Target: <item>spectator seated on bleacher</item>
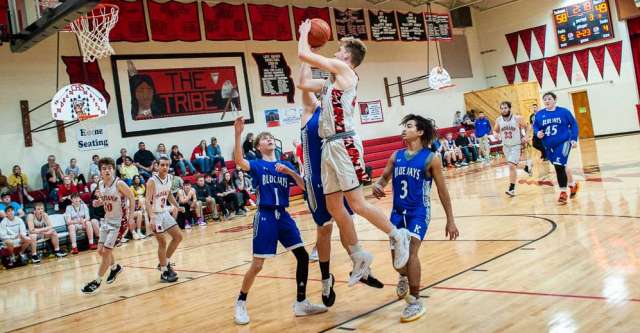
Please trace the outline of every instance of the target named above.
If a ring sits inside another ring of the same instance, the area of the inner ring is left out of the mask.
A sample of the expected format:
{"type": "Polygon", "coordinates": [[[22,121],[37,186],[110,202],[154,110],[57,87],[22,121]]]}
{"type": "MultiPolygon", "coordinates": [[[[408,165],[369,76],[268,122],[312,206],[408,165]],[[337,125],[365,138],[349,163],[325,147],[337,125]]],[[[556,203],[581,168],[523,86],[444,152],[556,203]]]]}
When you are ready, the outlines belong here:
{"type": "Polygon", "coordinates": [[[64,175],[63,171],[59,164],[56,163],[56,159],[54,155],[49,155],[47,159],[47,163],[41,167],[41,175],[43,183],[43,187],[51,197],[49,198],[56,198],[51,201],[57,201],[57,197],[51,192],[56,192],[58,184],[61,184],[63,179],[64,175]]]}
{"type": "Polygon", "coordinates": [[[193,218],[194,212],[198,221],[203,216],[202,211],[202,207],[200,203],[197,199],[196,193],[189,181],[185,181],[177,193],[176,199],[181,209],[179,211],[178,217],[176,221],[181,229],[191,229],[194,222],[193,218]]]}
{"type": "Polygon", "coordinates": [[[156,161],[155,157],[151,151],[146,150],[146,146],[144,142],[139,142],[138,147],[138,151],[134,155],[133,159],[135,163],[133,164],[138,167],[140,175],[146,180],[152,175],[152,164],[156,161]]]}
{"type": "Polygon", "coordinates": [[[211,142],[207,147],[207,155],[210,159],[211,161],[212,167],[216,167],[219,163],[223,168],[225,165],[225,161],[222,155],[222,150],[220,145],[219,145],[216,137],[211,137],[211,142]]]}
{"type": "MultiPolygon", "coordinates": [[[[26,174],[22,173],[21,169],[19,165],[14,165],[12,174],[8,177],[7,181],[10,192],[18,194],[18,197],[22,196],[25,199],[31,203],[34,199],[33,197],[29,195],[29,191],[31,191],[29,184],[28,179],[26,174]]],[[[24,202],[21,198],[20,202],[24,202]]]]}
{"type": "Polygon", "coordinates": [[[54,228],[52,223],[49,218],[48,214],[45,211],[44,203],[36,202],[34,212],[27,216],[27,225],[29,234],[33,240],[39,240],[50,241],[54,249],[54,254],[58,257],[64,257],[68,254],[61,250],[59,244],[59,239],[58,234],[54,228]]]}
{"type": "Polygon", "coordinates": [[[1,169],[0,172],[0,193],[2,193],[9,192],[8,181],[7,177],[4,174],[3,176],[1,169]]]}
{"type": "Polygon", "coordinates": [[[73,182],[70,176],[64,176],[62,184],[58,186],[58,203],[60,211],[65,211],[67,206],[71,204],[72,195],[79,193],[78,187],[73,182]]]}
{"type": "Polygon", "coordinates": [[[66,207],[65,218],[67,225],[72,246],[71,254],[78,254],[77,239],[77,231],[85,231],[89,245],[89,250],[94,250],[98,248],[94,243],[94,235],[99,235],[99,224],[91,220],[89,210],[86,204],[81,199],[78,193],[71,194],[71,204],[66,207]]]}
{"type": "MultiPolygon", "coordinates": [[[[207,207],[210,212],[214,215],[214,218],[217,218],[216,201],[214,195],[211,191],[209,186],[205,182],[205,177],[202,175],[198,175],[196,178],[196,183],[193,187],[194,191],[195,190],[197,202],[196,203],[196,212],[202,212],[203,207],[207,207]]],[[[195,215],[199,215],[196,223],[200,226],[205,226],[206,224],[204,217],[202,213],[197,214],[195,215]]]]}
{"type": "Polygon", "coordinates": [[[465,166],[468,164],[464,160],[461,149],[457,146],[454,139],[452,133],[447,133],[446,138],[444,142],[445,156],[448,162],[450,167],[456,167],[465,166]]]}
{"type": "Polygon", "coordinates": [[[235,212],[236,216],[246,216],[246,209],[244,208],[243,195],[236,190],[234,183],[229,172],[225,172],[223,175],[223,179],[218,183],[217,191],[216,195],[223,200],[224,204],[223,205],[225,209],[225,218],[229,218],[231,212],[235,212]]]}
{"type": "Polygon", "coordinates": [[[11,200],[11,194],[7,193],[2,193],[1,195],[0,208],[0,219],[6,217],[5,212],[7,207],[13,207],[14,211],[14,215],[18,217],[23,218],[25,217],[25,213],[23,209],[22,205],[17,202],[11,200]]]}
{"type": "Polygon", "coordinates": [[[133,161],[130,156],[129,158],[128,156],[124,158],[124,162],[120,167],[120,176],[122,179],[127,185],[131,185],[133,180],[134,176],[139,175],[139,171],[138,166],[134,165],[133,161]]]}
{"type": "Polygon", "coordinates": [[[199,145],[195,146],[192,152],[190,159],[193,165],[195,165],[198,170],[202,173],[211,173],[213,166],[211,158],[207,154],[207,145],[206,140],[201,140],[199,145]]]}
{"type": "Polygon", "coordinates": [[[466,131],[464,128],[460,128],[458,136],[455,141],[456,145],[460,149],[462,153],[465,157],[467,163],[475,163],[478,157],[478,153],[475,146],[471,143],[469,139],[466,135],[466,131]]]}
{"type": "Polygon", "coordinates": [[[97,186],[92,192],[90,200],[90,204],[88,205],[89,209],[89,214],[91,221],[92,225],[96,224],[100,225],[104,221],[105,213],[104,207],[100,197],[101,193],[99,188],[97,186]]]}
{"type": "Polygon", "coordinates": [[[40,258],[37,256],[36,247],[36,240],[28,235],[26,227],[24,222],[21,218],[14,215],[14,208],[10,206],[5,209],[5,216],[0,223],[0,240],[5,248],[2,252],[2,256],[7,260],[7,267],[12,267],[17,263],[17,259],[15,256],[15,250],[17,249],[20,256],[20,262],[24,264],[28,263],[28,258],[25,253],[29,249],[31,249],[32,258],[32,262],[36,263],[40,262],[40,258]]]}
{"type": "Polygon", "coordinates": [[[70,164],[65,170],[65,175],[71,176],[74,181],[75,184],[81,183],[84,185],[88,184],[87,183],[85,176],[80,172],[80,168],[77,165],[77,161],[74,157],[70,159],[70,164]]]}
{"type": "Polygon", "coordinates": [[[249,205],[252,209],[256,209],[256,205],[251,196],[255,192],[253,188],[251,180],[247,177],[245,177],[245,173],[242,169],[236,170],[236,175],[234,180],[234,184],[236,189],[242,196],[243,201],[244,205],[249,205]]]}
{"type": "Polygon", "coordinates": [[[150,231],[149,219],[145,207],[145,201],[146,189],[140,176],[136,175],[134,177],[130,188],[135,198],[135,201],[133,219],[129,224],[131,236],[135,240],[144,239],[147,237],[141,230],[143,225],[145,226],[145,230],[148,234],[150,231]]]}
{"type": "Polygon", "coordinates": [[[254,134],[252,133],[248,133],[245,138],[244,142],[243,143],[243,154],[245,159],[250,160],[256,159],[258,155],[258,153],[254,146],[254,134]]]}
{"type": "Polygon", "coordinates": [[[100,159],[99,155],[93,155],[92,157],[92,161],[90,164],[89,169],[89,173],[88,175],[90,180],[94,179],[95,176],[100,176],[100,172],[98,164],[99,159],[100,159]]]}
{"type": "Polygon", "coordinates": [[[172,163],[171,166],[174,170],[176,174],[180,171],[179,176],[183,176],[187,175],[187,166],[188,168],[189,174],[195,174],[196,170],[192,163],[188,160],[184,158],[184,155],[180,151],[178,145],[173,145],[171,149],[170,158],[172,163]]]}

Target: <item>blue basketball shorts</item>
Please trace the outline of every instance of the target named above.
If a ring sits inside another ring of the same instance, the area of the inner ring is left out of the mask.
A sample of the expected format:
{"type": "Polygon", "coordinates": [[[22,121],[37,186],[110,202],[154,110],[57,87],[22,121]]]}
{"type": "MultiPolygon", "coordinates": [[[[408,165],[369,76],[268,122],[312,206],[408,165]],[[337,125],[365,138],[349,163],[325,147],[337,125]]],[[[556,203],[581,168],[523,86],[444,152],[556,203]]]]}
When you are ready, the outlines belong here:
{"type": "Polygon", "coordinates": [[[277,249],[278,240],[286,250],[291,250],[303,246],[303,243],[300,232],[295,222],[286,210],[282,208],[274,209],[260,207],[254,217],[253,226],[253,257],[268,258],[275,256],[277,249]]]}
{"type": "Polygon", "coordinates": [[[409,210],[404,209],[402,210],[393,208],[390,219],[391,223],[398,229],[407,229],[411,236],[420,240],[424,240],[430,221],[430,213],[428,208],[424,207],[409,210]]]}

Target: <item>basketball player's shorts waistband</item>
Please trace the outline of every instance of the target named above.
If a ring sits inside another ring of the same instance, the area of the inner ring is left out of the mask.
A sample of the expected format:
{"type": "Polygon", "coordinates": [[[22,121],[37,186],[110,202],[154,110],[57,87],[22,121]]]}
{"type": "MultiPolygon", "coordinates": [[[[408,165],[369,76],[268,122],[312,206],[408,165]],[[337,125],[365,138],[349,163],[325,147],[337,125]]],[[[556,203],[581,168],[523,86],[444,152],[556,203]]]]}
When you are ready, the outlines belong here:
{"type": "Polygon", "coordinates": [[[345,132],[337,133],[333,135],[323,139],[323,144],[325,144],[334,141],[344,139],[350,137],[352,137],[356,135],[355,131],[347,131],[345,132]]]}

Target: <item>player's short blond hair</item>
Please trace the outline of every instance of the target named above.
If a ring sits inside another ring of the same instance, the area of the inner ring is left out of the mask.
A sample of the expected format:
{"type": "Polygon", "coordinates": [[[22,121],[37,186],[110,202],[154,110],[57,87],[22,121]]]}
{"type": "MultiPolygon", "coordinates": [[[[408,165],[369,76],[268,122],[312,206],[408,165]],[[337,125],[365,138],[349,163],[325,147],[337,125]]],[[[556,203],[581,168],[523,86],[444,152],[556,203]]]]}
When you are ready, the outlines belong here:
{"type": "Polygon", "coordinates": [[[345,50],[349,52],[351,56],[351,62],[354,68],[358,67],[363,61],[367,52],[367,48],[363,42],[359,39],[351,37],[345,37],[340,40],[341,46],[344,46],[345,50]]]}

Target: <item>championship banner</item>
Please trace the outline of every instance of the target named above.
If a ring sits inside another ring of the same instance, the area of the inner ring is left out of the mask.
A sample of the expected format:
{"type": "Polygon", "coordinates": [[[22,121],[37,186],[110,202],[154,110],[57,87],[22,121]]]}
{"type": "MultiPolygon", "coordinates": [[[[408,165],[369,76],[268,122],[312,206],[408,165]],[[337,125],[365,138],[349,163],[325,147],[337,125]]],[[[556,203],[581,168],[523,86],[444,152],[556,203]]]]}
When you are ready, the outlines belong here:
{"type": "Polygon", "coordinates": [[[115,42],[123,41],[130,42],[145,42],[149,41],[144,8],[142,0],[131,1],[121,0],[103,0],[100,4],[111,4],[119,6],[119,14],[118,22],[111,31],[109,35],[109,42],[115,42]]]}
{"type": "Polygon", "coordinates": [[[230,40],[239,41],[250,40],[249,29],[245,11],[244,5],[235,5],[224,3],[218,3],[214,5],[210,5],[205,2],[201,2],[201,7],[205,31],[206,40],[219,41],[230,40]]]}
{"type": "Polygon", "coordinates": [[[367,30],[365,22],[365,15],[363,9],[346,9],[344,12],[337,9],[333,9],[334,13],[335,23],[338,40],[345,37],[353,37],[362,40],[368,40],[367,30]]]}
{"type": "Polygon", "coordinates": [[[452,27],[449,15],[447,14],[432,14],[424,13],[425,20],[427,28],[427,32],[429,39],[434,40],[452,40],[452,27]]]}
{"type": "Polygon", "coordinates": [[[268,41],[272,40],[285,41],[289,41],[293,39],[290,22],[289,11],[288,6],[279,7],[270,5],[247,4],[251,23],[251,28],[254,41],[268,41]]]}
{"type": "Polygon", "coordinates": [[[291,75],[291,71],[282,53],[252,53],[252,55],[258,65],[261,82],[261,88],[262,96],[287,96],[287,103],[294,103],[295,87],[291,75]]]}
{"type": "MultiPolygon", "coordinates": [[[[332,31],[329,9],[325,7],[320,8],[316,7],[309,7],[303,8],[292,6],[292,10],[293,14],[296,37],[299,41],[299,37],[300,39],[298,28],[304,20],[318,18],[324,20],[329,26],[332,31]]],[[[333,41],[333,31],[330,32],[329,40],[333,41]]]]}
{"type": "Polygon", "coordinates": [[[105,128],[77,128],[77,145],[79,150],[81,151],[96,150],[108,148],[109,146],[108,140],[105,128]]]}
{"type": "Polygon", "coordinates": [[[398,31],[395,18],[395,11],[388,12],[382,11],[372,12],[374,11],[369,11],[369,17],[370,25],[371,37],[373,41],[398,41],[398,31]]]}
{"type": "Polygon", "coordinates": [[[196,2],[188,3],[183,3],[173,0],[162,3],[149,0],[147,3],[148,7],[150,22],[152,40],[161,42],[182,41],[201,41],[200,22],[198,12],[198,7],[196,2]]]}
{"type": "Polygon", "coordinates": [[[358,103],[360,112],[361,124],[367,124],[380,122],[384,121],[381,100],[375,100],[377,101],[361,102],[358,103]]]}
{"type": "Polygon", "coordinates": [[[62,59],[66,66],[66,70],[69,76],[69,83],[80,83],[92,86],[100,92],[108,105],[110,102],[110,96],[106,90],[104,81],[100,69],[97,62],[84,63],[82,56],[61,56],[62,59]]]}
{"type": "Polygon", "coordinates": [[[425,28],[424,20],[424,16],[420,13],[414,13],[410,12],[405,14],[398,12],[397,13],[398,22],[400,30],[400,39],[403,41],[426,41],[427,39],[425,28]]]}

